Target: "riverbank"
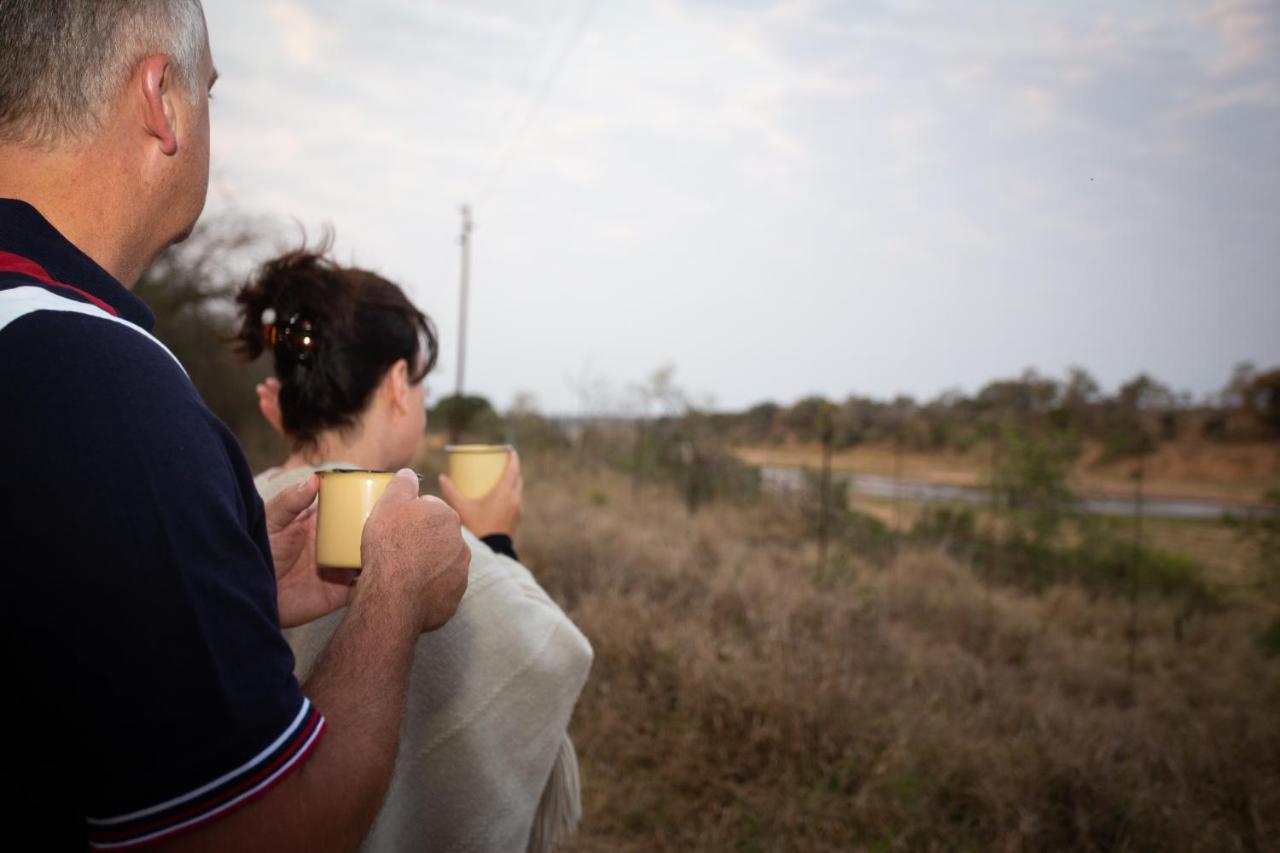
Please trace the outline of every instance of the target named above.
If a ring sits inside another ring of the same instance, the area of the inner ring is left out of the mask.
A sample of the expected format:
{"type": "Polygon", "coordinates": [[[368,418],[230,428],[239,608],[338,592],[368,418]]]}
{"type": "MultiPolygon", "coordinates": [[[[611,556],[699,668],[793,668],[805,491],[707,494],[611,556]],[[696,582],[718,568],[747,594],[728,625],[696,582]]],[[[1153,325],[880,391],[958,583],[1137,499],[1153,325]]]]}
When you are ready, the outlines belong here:
{"type": "MultiPolygon", "coordinates": [[[[1203,442],[1166,442],[1144,460],[1144,493],[1154,499],[1219,502],[1245,509],[1258,506],[1262,495],[1268,488],[1280,488],[1280,443],[1215,444],[1203,442]]],[[[990,445],[959,451],[922,452],[907,450],[897,452],[891,444],[867,444],[833,453],[832,466],[834,472],[892,477],[927,484],[981,488],[990,481],[993,457],[990,445]]],[[[1087,444],[1070,472],[1069,485],[1083,498],[1122,499],[1132,496],[1137,459],[1105,460],[1099,445],[1087,444]]],[[[738,458],[751,465],[783,468],[820,466],[822,449],[816,443],[773,446],[744,446],[733,449],[738,458]]]]}

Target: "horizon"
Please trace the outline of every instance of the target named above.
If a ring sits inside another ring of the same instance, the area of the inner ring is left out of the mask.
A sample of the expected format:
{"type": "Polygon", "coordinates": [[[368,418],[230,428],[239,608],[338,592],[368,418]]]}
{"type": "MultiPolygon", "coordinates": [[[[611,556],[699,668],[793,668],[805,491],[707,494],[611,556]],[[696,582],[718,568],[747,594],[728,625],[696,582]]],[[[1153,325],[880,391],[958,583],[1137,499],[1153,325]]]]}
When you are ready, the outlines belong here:
{"type": "MultiPolygon", "coordinates": [[[[974,389],[949,388],[928,396],[918,396],[907,393],[881,396],[854,391],[832,394],[808,393],[786,398],[763,398],[736,408],[721,407],[712,400],[710,406],[702,405],[696,391],[690,396],[694,408],[711,415],[738,415],[762,405],[776,405],[785,409],[809,399],[820,398],[837,405],[854,399],[869,401],[875,404],[889,405],[904,397],[916,406],[924,406],[940,401],[948,395],[957,394],[966,399],[974,399],[989,385],[1002,382],[1021,381],[1031,372],[1037,379],[1052,381],[1060,385],[1063,377],[1047,374],[1030,367],[1018,372],[992,378],[974,389]]],[[[604,390],[606,407],[594,410],[558,411],[535,408],[533,413],[555,420],[644,420],[670,417],[670,414],[653,414],[635,411],[632,391],[638,383],[632,382],[615,388],[605,377],[594,377],[598,382],[597,391],[604,390]]],[[[1232,376],[1226,377],[1218,388],[1198,395],[1164,381],[1162,377],[1139,371],[1111,388],[1098,383],[1099,398],[1113,399],[1125,384],[1144,376],[1165,387],[1171,393],[1176,409],[1214,408],[1229,405],[1222,398],[1227,392],[1232,376]]],[[[480,388],[465,391],[466,396],[485,398],[498,413],[509,412],[512,407],[491,398],[480,388]]],[[[1280,371],[1280,364],[1261,365],[1245,361],[1237,363],[1236,368],[1251,367],[1256,375],[1280,371]]],[[[428,376],[428,409],[453,396],[452,392],[437,394],[430,393],[431,380],[428,376]]],[[[673,387],[686,394],[690,389],[680,388],[678,368],[672,371],[673,387]]]]}

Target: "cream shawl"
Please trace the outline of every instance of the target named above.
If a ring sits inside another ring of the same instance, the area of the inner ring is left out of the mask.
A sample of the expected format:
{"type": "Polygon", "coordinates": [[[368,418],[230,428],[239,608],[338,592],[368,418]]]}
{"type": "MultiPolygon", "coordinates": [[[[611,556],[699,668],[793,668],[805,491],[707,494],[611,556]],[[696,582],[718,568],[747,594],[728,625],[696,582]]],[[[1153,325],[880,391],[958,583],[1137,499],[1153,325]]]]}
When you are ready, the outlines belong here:
{"type": "MultiPolygon", "coordinates": [[[[472,553],[469,586],[454,617],[441,630],[420,637],[413,660],[396,766],[387,796],[362,849],[366,851],[548,851],[574,829],[581,813],[577,761],[566,727],[593,660],[590,643],[520,563],[494,551],[464,529],[472,553]]],[[[304,683],[343,617],[340,611],[284,633],[296,656],[296,676],[304,683]]],[[[265,500],[303,479],[317,468],[266,471],[254,481],[265,500]]]]}

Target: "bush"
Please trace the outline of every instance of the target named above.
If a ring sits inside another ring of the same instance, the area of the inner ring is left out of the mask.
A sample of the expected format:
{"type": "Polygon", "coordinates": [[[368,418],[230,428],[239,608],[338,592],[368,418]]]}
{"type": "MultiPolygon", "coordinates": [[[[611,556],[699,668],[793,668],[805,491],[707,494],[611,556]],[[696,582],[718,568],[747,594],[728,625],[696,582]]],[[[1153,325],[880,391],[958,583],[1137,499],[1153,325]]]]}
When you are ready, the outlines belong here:
{"type": "Polygon", "coordinates": [[[1259,583],[1265,592],[1273,594],[1280,593],[1280,489],[1272,489],[1265,492],[1262,509],[1246,516],[1227,515],[1223,521],[1236,529],[1241,539],[1253,545],[1255,549],[1255,559],[1259,574],[1259,583]]]}
{"type": "Polygon", "coordinates": [[[1276,618],[1271,621],[1259,634],[1257,639],[1259,647],[1270,657],[1274,657],[1280,655],[1280,618],[1276,618]]]}
{"type": "Polygon", "coordinates": [[[762,479],[759,469],[738,459],[720,434],[711,428],[707,415],[689,408],[682,416],[653,419],[636,419],[628,424],[620,424],[608,433],[613,439],[602,445],[604,461],[612,468],[629,474],[634,484],[657,481],[673,486],[681,493],[688,511],[695,512],[706,504],[720,502],[736,504],[752,503],[760,495],[762,479]]]}
{"type": "Polygon", "coordinates": [[[939,507],[927,509],[907,535],[915,543],[939,546],[959,559],[972,560],[976,572],[987,579],[1039,592],[1060,583],[1076,583],[1096,592],[1112,595],[1129,593],[1183,599],[1203,607],[1217,598],[1203,579],[1203,568],[1195,561],[1182,555],[1149,548],[1140,548],[1116,538],[1106,526],[1081,521],[1082,543],[1070,547],[1048,544],[1021,535],[1017,529],[1005,540],[978,532],[975,513],[969,508],[939,507]]]}
{"type": "Polygon", "coordinates": [[[1079,453],[1079,441],[1073,434],[1057,431],[1035,434],[1020,430],[1010,430],[1005,433],[1004,441],[1005,453],[996,474],[995,488],[1000,502],[1010,510],[1010,520],[1015,524],[1015,535],[1028,538],[1039,547],[1047,547],[1054,541],[1063,522],[1074,510],[1075,498],[1066,483],[1071,463],[1079,453]]]}

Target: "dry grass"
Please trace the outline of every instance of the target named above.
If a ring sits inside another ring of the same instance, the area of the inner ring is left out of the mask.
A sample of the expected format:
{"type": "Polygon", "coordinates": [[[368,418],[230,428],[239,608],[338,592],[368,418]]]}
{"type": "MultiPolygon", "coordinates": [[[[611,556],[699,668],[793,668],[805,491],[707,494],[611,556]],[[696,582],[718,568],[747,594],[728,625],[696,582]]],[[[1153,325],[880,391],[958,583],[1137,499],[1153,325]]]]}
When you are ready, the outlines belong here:
{"type": "Polygon", "coordinates": [[[593,641],[597,662],[574,718],[573,733],[583,765],[585,821],[572,850],[1280,850],[1280,662],[1263,657],[1252,640],[1264,613],[1240,606],[1194,615],[1177,643],[1172,636],[1176,602],[1141,602],[1133,674],[1128,674],[1128,604],[1060,586],[1040,596],[984,584],[964,565],[936,551],[906,552],[882,569],[848,559],[817,579],[812,550],[799,541],[800,522],[787,507],[712,508],[691,519],[664,493],[646,492],[634,500],[624,481],[603,474],[533,468],[528,462],[527,512],[519,543],[525,560],[593,641]]]}

